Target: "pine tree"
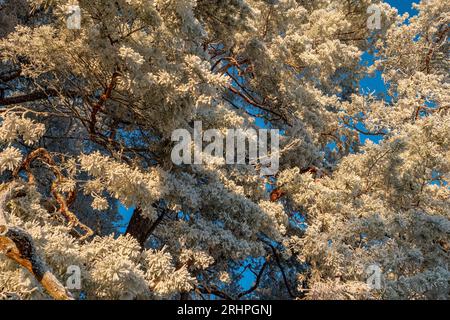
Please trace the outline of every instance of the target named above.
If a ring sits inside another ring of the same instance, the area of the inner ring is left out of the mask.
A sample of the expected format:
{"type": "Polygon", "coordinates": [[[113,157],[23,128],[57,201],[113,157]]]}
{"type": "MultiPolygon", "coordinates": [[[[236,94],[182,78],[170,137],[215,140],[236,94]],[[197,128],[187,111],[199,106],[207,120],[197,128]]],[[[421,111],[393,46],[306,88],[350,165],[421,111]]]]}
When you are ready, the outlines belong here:
{"type": "Polygon", "coordinates": [[[449,61],[448,46],[450,3],[430,0],[417,4],[418,16],[406,17],[382,1],[204,0],[28,0],[0,1],[0,299],[195,299],[214,296],[224,299],[449,299],[450,169],[449,61]],[[201,121],[204,130],[215,129],[225,135],[232,129],[272,128],[281,131],[279,173],[261,177],[261,167],[251,163],[230,165],[213,159],[200,165],[175,165],[171,159],[173,131],[183,128],[193,134],[195,121],[201,121]],[[364,92],[359,86],[360,79],[380,73],[388,88],[385,97],[364,92]],[[81,288],[67,286],[73,265],[80,271],[81,288]],[[369,285],[367,270],[380,270],[381,288],[369,285]],[[252,288],[242,288],[240,282],[248,270],[256,276],[252,288]],[[129,223],[121,215],[121,205],[133,211],[129,223]],[[80,26],[72,24],[73,8],[79,8],[80,26]],[[362,63],[364,54],[375,57],[372,66],[362,63]],[[365,141],[364,136],[380,137],[380,143],[365,141]]]}

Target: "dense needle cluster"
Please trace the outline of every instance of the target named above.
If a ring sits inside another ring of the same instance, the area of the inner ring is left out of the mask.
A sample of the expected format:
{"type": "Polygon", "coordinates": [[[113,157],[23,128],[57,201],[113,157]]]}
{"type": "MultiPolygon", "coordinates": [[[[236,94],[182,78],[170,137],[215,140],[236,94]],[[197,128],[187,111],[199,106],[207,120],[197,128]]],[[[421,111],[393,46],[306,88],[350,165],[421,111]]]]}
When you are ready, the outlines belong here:
{"type": "Polygon", "coordinates": [[[194,0],[8,0],[0,1],[0,299],[193,299],[215,297],[226,299],[412,299],[449,298],[450,202],[450,102],[448,44],[450,8],[449,1],[429,0],[416,5],[418,16],[400,16],[395,9],[380,1],[354,0],[224,0],[216,1],[194,0]],[[279,173],[263,178],[257,165],[228,165],[214,160],[201,165],[175,165],[171,160],[171,133],[177,129],[194,130],[194,121],[201,121],[204,129],[216,129],[225,134],[229,129],[273,128],[282,130],[279,173]],[[388,88],[385,97],[359,89],[360,79],[381,74],[388,88]],[[81,29],[67,28],[67,8],[78,4],[81,14],[81,29]],[[80,267],[82,288],[66,288],[68,266],[80,267]],[[372,288],[367,281],[367,267],[375,265],[381,269],[381,288],[372,288]],[[368,7],[375,3],[379,8],[381,24],[377,29],[368,28],[368,7]],[[121,205],[132,210],[131,220],[121,217],[121,205]],[[255,281],[250,287],[243,284],[249,276],[255,281]],[[373,57],[373,63],[365,64],[364,55],[373,57]],[[377,137],[380,142],[363,139],[367,136],[377,137]]]}

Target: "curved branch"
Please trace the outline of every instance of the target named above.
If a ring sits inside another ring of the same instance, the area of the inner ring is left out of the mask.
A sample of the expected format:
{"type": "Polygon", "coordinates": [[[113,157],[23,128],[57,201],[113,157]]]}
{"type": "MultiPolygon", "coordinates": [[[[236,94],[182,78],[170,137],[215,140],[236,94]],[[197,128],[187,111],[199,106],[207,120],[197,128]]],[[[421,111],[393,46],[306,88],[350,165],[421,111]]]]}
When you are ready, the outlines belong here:
{"type": "Polygon", "coordinates": [[[21,170],[25,170],[28,175],[28,180],[30,184],[35,183],[35,179],[31,171],[30,166],[34,160],[39,159],[48,164],[56,178],[56,180],[52,182],[51,193],[59,205],[59,212],[68,220],[71,227],[78,227],[86,233],[78,239],[82,241],[93,235],[92,229],[80,222],[76,215],[69,210],[69,205],[73,202],[75,194],[71,191],[67,200],[60,192],[57,191],[57,185],[63,178],[63,176],[50,154],[43,148],[39,148],[30,153],[26,158],[22,164],[12,175],[16,178],[21,170]]]}
{"type": "Polygon", "coordinates": [[[195,290],[196,291],[197,291],[204,294],[214,295],[226,300],[235,300],[226,293],[221,291],[217,288],[218,287],[212,286],[210,287],[205,285],[201,285],[203,286],[197,286],[195,290]]]}
{"type": "Polygon", "coordinates": [[[275,247],[273,245],[269,244],[268,245],[272,250],[275,260],[275,261],[279,268],[282,274],[283,281],[287,290],[288,293],[291,298],[296,298],[296,296],[292,291],[288,280],[284,269],[283,267],[277,251],[275,247]]]}
{"type": "Polygon", "coordinates": [[[254,291],[258,288],[264,272],[269,263],[270,259],[268,258],[267,258],[260,270],[256,278],[255,282],[252,287],[245,291],[238,294],[238,299],[253,292],[254,291]]]}
{"type": "Polygon", "coordinates": [[[0,254],[4,254],[4,255],[29,271],[39,282],[42,286],[54,299],[61,300],[73,300],[72,296],[52,273],[45,263],[37,253],[32,237],[25,231],[16,227],[9,228],[3,211],[4,205],[5,205],[10,191],[5,191],[0,198],[0,254]]]}
{"type": "Polygon", "coordinates": [[[73,300],[72,296],[52,273],[43,261],[37,254],[33,241],[30,235],[24,231],[18,228],[9,228],[4,236],[0,236],[0,252],[26,269],[37,279],[42,286],[54,299],[61,300],[73,300]]]}

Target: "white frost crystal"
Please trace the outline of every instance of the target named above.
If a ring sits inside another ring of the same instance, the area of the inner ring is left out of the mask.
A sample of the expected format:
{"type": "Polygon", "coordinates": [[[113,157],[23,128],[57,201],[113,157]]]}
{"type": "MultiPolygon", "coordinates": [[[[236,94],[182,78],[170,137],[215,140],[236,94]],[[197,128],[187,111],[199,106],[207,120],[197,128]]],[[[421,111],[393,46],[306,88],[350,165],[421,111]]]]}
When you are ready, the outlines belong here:
{"type": "MultiPolygon", "coordinates": [[[[19,228],[31,236],[37,253],[64,287],[69,265],[80,267],[82,290],[71,290],[76,299],[173,299],[188,298],[309,299],[449,299],[450,201],[450,134],[448,58],[449,1],[429,0],[416,4],[417,15],[407,18],[382,1],[364,0],[353,1],[331,0],[298,1],[224,0],[217,1],[157,0],[74,1],[70,0],[4,0],[0,12],[0,113],[0,212],[10,228],[19,228]],[[197,122],[224,135],[232,129],[280,129],[280,170],[277,175],[262,178],[258,164],[226,165],[219,155],[201,165],[176,165],[171,161],[172,133],[179,128],[192,135],[197,122]],[[371,93],[359,86],[367,76],[381,74],[388,91],[371,93]],[[66,7],[78,4],[83,17],[79,30],[67,29],[66,7]],[[378,30],[367,29],[367,8],[375,3],[379,7],[381,24],[378,30]],[[371,289],[365,271],[375,264],[381,271],[381,290],[371,289]],[[250,274],[258,279],[250,293],[242,280],[250,274]],[[87,225],[94,233],[83,239],[87,225]]],[[[40,279],[0,252],[0,299],[49,299],[56,295],[45,290],[40,279]]],[[[0,246],[11,239],[1,238],[0,246]]]]}

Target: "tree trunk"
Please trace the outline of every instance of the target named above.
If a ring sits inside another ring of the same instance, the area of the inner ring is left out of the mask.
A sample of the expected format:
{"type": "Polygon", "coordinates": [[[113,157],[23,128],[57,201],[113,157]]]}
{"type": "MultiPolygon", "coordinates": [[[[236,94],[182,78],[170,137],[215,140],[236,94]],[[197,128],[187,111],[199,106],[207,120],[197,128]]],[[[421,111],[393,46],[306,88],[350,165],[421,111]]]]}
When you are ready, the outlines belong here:
{"type": "Polygon", "coordinates": [[[129,223],[125,234],[129,234],[137,240],[143,249],[147,240],[164,218],[170,211],[169,209],[161,207],[159,201],[153,204],[153,207],[157,210],[158,214],[158,218],[154,221],[142,215],[142,210],[138,207],[134,210],[133,214],[129,223]]]}
{"type": "Polygon", "coordinates": [[[146,217],[142,216],[142,210],[138,207],[134,209],[131,219],[129,223],[125,234],[131,235],[133,237],[138,241],[142,248],[144,248],[145,243],[149,235],[152,225],[152,221],[146,217]]]}

